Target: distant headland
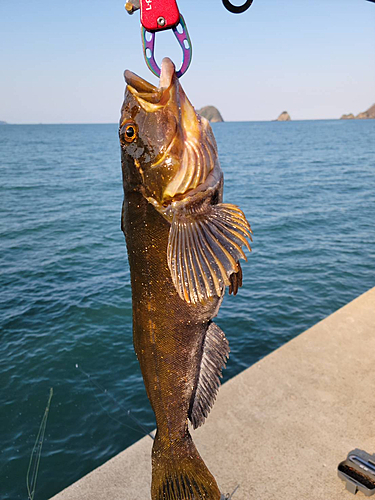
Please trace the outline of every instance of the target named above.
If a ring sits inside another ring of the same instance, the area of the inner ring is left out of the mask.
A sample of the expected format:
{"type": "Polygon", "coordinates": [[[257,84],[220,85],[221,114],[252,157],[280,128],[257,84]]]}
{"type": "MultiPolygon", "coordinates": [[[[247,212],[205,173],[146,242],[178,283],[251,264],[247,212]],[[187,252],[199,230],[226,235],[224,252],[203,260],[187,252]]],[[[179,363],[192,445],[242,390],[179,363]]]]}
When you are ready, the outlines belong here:
{"type": "Polygon", "coordinates": [[[197,111],[197,113],[205,118],[211,122],[224,122],[224,121],[221,114],[217,108],[213,106],[206,106],[197,111]]]}
{"type": "Polygon", "coordinates": [[[5,121],[1,121],[0,119],[0,125],[5,125],[8,123],[5,121]]]}
{"type": "Polygon", "coordinates": [[[369,109],[365,111],[360,113],[356,116],[351,113],[347,114],[343,114],[340,119],[375,119],[375,104],[373,104],[369,109]]]}
{"type": "Polygon", "coordinates": [[[275,121],[291,121],[291,118],[288,112],[287,111],[283,111],[278,117],[275,121]]]}

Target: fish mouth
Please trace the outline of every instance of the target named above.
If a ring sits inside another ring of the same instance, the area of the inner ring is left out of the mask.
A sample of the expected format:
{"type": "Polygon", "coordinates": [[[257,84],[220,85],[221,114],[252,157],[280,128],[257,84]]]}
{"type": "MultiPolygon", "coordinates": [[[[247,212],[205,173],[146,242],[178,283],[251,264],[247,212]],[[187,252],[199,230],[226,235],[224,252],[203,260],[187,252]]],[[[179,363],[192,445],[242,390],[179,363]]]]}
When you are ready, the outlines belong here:
{"type": "Polygon", "coordinates": [[[124,76],[130,92],[140,101],[141,100],[151,104],[160,104],[162,105],[166,103],[169,97],[169,91],[177,78],[175,71],[175,64],[167,57],[162,60],[161,73],[159,83],[159,87],[155,86],[136,74],[128,70],[125,71],[124,76]]]}

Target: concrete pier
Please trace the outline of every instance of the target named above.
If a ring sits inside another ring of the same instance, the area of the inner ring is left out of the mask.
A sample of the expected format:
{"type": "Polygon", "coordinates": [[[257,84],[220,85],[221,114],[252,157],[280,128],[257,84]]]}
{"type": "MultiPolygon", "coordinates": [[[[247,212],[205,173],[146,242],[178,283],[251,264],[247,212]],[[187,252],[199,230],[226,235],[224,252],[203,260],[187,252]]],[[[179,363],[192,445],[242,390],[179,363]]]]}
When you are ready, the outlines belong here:
{"type": "MultiPolygon", "coordinates": [[[[375,453],[375,287],[358,298],[280,348],[223,385],[213,409],[204,426],[192,433],[199,451],[217,480],[223,493],[230,493],[240,484],[232,500],[352,500],[354,495],[345,490],[345,485],[337,476],[337,466],[355,447],[375,453]]],[[[151,465],[150,460],[152,439],[145,437],[53,498],[53,500],[146,500],[150,498],[151,465]]],[[[366,498],[359,492],[358,497],[366,498]]]]}

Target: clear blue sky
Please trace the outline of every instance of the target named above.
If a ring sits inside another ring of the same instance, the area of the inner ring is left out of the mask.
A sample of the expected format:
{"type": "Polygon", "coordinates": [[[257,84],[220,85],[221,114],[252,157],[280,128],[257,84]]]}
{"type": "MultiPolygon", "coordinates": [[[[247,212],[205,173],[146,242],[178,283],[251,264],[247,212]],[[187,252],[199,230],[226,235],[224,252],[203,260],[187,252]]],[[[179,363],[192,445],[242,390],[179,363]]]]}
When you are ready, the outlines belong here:
{"type": "MultiPolygon", "coordinates": [[[[366,109],[375,102],[375,4],[364,0],[254,0],[253,6],[243,15],[234,15],[225,10],[220,0],[179,0],[179,7],[187,22],[194,49],[192,66],[181,81],[195,108],[210,104],[218,106],[226,120],[272,120],[283,110],[288,110],[293,119],[336,118],[347,112],[357,113],[366,109]]],[[[124,0],[0,0],[0,119],[13,123],[117,123],[124,90],[123,70],[128,68],[156,84],[156,79],[147,68],[143,59],[139,28],[139,13],[128,16],[124,9],[124,0]]],[[[180,64],[180,50],[172,32],[157,35],[157,55],[160,61],[165,54],[180,64]]]]}

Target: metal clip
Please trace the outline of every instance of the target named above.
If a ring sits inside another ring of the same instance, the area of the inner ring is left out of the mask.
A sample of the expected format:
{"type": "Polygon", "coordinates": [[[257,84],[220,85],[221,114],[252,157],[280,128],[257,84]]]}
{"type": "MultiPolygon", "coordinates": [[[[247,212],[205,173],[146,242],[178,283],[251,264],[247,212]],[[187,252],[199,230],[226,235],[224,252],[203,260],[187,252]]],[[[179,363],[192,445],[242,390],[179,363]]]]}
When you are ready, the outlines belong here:
{"type": "MultiPolygon", "coordinates": [[[[173,32],[178,41],[183,53],[183,59],[181,67],[176,73],[177,77],[179,78],[184,75],[190,65],[192,57],[192,47],[186,24],[182,15],[180,15],[179,22],[177,25],[172,27],[173,32]]],[[[155,59],[154,53],[155,39],[156,34],[155,31],[149,31],[143,25],[141,29],[142,37],[143,51],[146,63],[150,70],[158,77],[160,78],[161,70],[155,59]]]]}
{"type": "Polygon", "coordinates": [[[147,65],[154,74],[159,77],[161,73],[161,70],[155,59],[154,52],[156,32],[161,30],[172,29],[183,52],[183,59],[181,68],[176,72],[178,79],[185,73],[190,65],[192,58],[192,46],[186,24],[183,17],[179,12],[176,0],[128,0],[124,7],[129,14],[133,14],[137,10],[141,9],[141,33],[144,57],[147,65]]]}

